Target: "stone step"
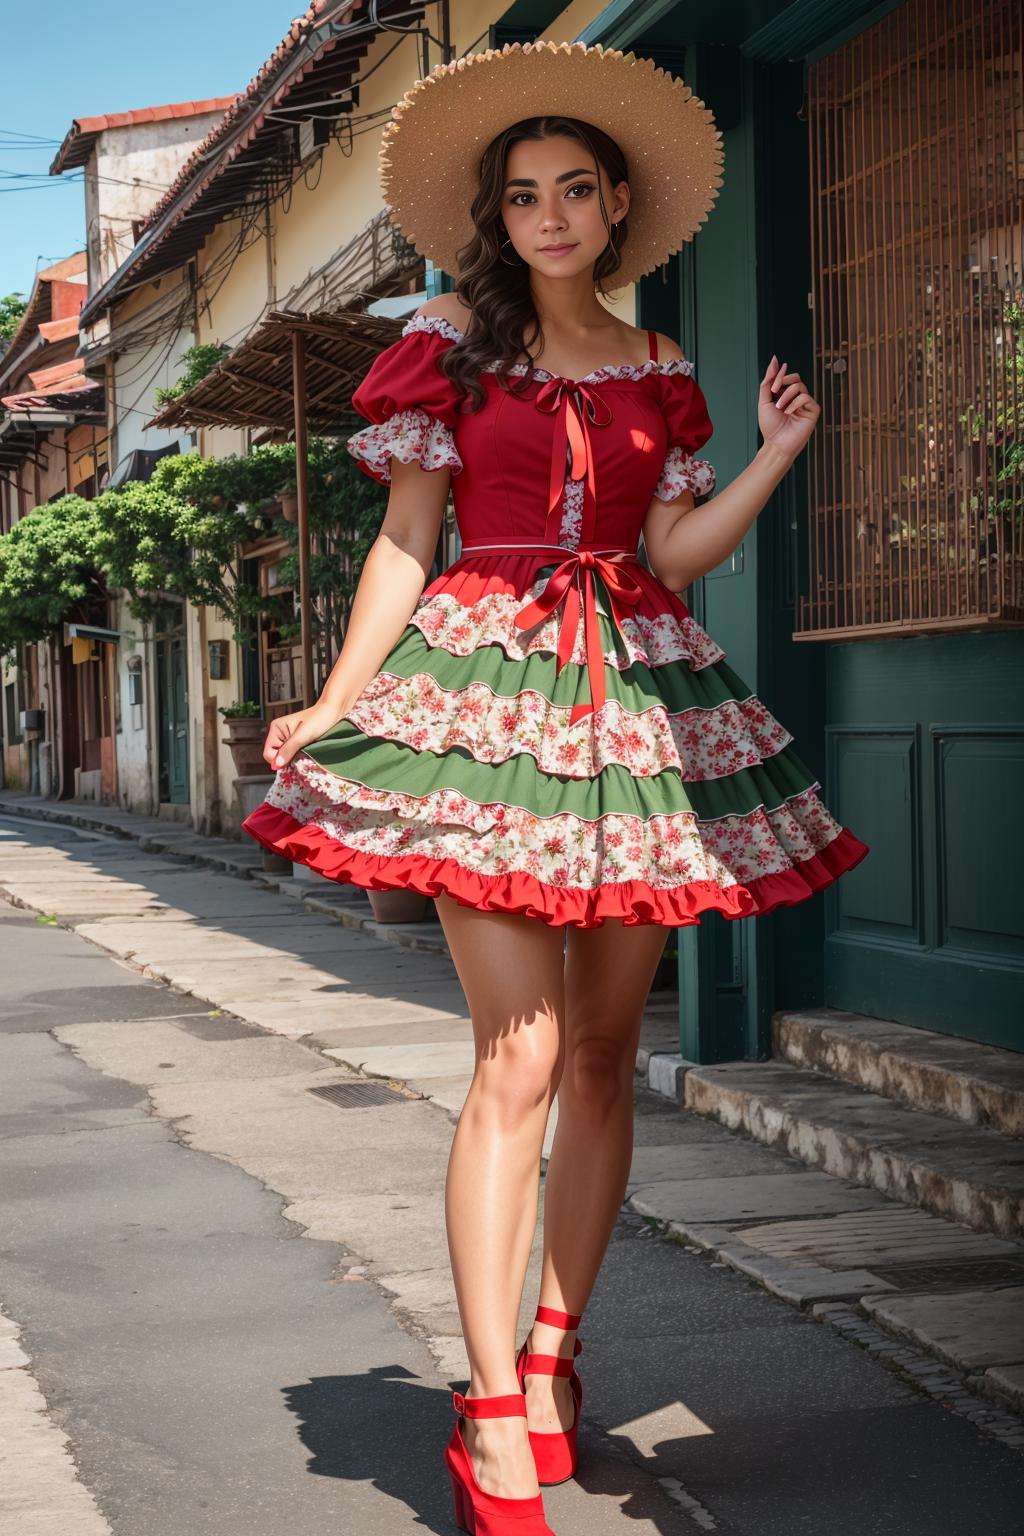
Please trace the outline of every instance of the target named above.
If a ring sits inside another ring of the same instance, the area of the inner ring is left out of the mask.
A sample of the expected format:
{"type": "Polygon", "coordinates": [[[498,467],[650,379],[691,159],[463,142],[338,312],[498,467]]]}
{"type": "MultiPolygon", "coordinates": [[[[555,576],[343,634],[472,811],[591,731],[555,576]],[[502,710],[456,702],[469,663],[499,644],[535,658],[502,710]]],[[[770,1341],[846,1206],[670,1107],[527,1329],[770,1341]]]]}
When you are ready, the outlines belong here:
{"type": "Polygon", "coordinates": [[[892,1198],[1010,1239],[1024,1237],[1024,1144],[986,1127],[967,1126],[949,1116],[897,1105],[888,1097],[836,1081],[820,1073],[777,1060],[689,1067],[683,1081],[683,1105],[837,1177],[877,1189],[892,1198]]]}
{"type": "Polygon", "coordinates": [[[826,1009],[779,1012],[773,1018],[774,1055],[799,1068],[812,1070],[921,1110],[948,1116],[970,1125],[990,1128],[1009,1136],[1024,1137],[1024,1054],[852,1012],[826,1009]]]}

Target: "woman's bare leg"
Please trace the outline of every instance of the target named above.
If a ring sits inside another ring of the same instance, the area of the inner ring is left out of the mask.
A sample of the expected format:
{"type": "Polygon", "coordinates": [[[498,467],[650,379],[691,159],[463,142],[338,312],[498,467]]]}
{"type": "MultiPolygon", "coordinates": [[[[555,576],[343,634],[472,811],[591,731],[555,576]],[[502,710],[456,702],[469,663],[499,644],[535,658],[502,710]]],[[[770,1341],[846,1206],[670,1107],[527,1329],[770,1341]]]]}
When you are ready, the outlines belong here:
{"type": "MultiPolygon", "coordinates": [[[[613,919],[594,929],[569,928],[565,962],[565,1054],[558,1090],[558,1119],[544,1182],[544,1256],[539,1302],[573,1314],[582,1314],[600,1268],[624,1196],[632,1156],[635,1059],[643,1009],[670,930],[660,925],[626,926],[613,919]]],[[[570,1426],[574,1407],[568,1379],[531,1374],[526,1377],[529,1429],[542,1432],[570,1426]]],[[[529,1349],[542,1354],[571,1355],[575,1333],[535,1322],[529,1349]]]]}
{"type": "MultiPolygon", "coordinates": [[[[469,1396],[488,1396],[520,1392],[515,1369],[515,1331],[537,1218],[541,1148],[558,1078],[564,1017],[563,930],[537,919],[474,910],[440,894],[435,903],[472,1016],[476,1054],[474,1075],[453,1139],[446,1182],[445,1214],[454,1281],[470,1366],[469,1396]]],[[[524,1417],[464,1419],[463,1435],[480,1484],[486,1491],[508,1498],[530,1497],[540,1492],[524,1417]]]]}

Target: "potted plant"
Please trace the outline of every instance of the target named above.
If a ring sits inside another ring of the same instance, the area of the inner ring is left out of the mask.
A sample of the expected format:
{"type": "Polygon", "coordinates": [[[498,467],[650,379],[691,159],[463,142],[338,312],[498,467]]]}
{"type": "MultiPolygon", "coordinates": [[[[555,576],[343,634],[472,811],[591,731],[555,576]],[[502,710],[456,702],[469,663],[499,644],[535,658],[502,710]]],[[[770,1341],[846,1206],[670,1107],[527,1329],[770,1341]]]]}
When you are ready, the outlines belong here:
{"type": "Polygon", "coordinates": [[[425,918],[429,897],[414,890],[400,888],[383,890],[368,889],[367,893],[374,917],[377,922],[390,924],[421,921],[425,918]]]}
{"type": "Polygon", "coordinates": [[[290,478],[281,485],[278,494],[278,498],[284,519],[290,523],[295,524],[298,520],[298,507],[297,484],[294,478],[290,478]]]}
{"type": "Polygon", "coordinates": [[[237,776],[242,777],[268,772],[262,754],[265,728],[260,705],[253,701],[239,701],[230,705],[220,707],[218,712],[224,717],[229,734],[223,739],[232,752],[237,776]]]}

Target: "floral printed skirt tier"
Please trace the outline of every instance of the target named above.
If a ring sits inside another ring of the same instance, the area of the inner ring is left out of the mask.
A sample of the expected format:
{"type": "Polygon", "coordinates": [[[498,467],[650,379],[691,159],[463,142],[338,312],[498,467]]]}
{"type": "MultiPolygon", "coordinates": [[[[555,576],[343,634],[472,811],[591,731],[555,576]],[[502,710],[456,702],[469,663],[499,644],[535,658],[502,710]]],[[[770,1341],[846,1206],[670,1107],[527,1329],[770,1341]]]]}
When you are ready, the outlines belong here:
{"type": "Polygon", "coordinates": [[[406,887],[431,895],[445,893],[471,907],[593,928],[608,919],[676,926],[696,923],[706,910],[737,919],[803,901],[861,861],[869,847],[834,819],[818,794],[821,786],[793,748],[791,735],[725,660],[725,653],[629,549],[504,544],[472,548],[424,590],[403,635],[343,719],[278,773],[264,803],[243,824],[265,847],[336,880],[375,889],[406,887]]]}

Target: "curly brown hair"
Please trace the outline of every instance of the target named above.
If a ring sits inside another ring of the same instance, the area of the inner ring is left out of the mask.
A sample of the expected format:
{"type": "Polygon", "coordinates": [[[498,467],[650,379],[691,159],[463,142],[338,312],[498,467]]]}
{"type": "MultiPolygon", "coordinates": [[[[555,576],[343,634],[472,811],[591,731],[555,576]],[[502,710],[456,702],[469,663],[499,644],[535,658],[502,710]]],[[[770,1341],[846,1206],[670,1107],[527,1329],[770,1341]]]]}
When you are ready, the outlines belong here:
{"type": "MultiPolygon", "coordinates": [[[[577,140],[606,172],[613,186],[628,179],[626,157],[613,138],[594,125],[572,117],[550,115],[525,118],[506,128],[488,144],[479,161],[479,187],[469,210],[476,232],[457,253],[459,268],[453,291],[472,316],[466,335],[439,358],[439,367],[472,402],[465,409],[480,410],[487,396],[476,378],[481,368],[492,363],[500,386],[513,392],[508,371],[516,362],[530,357],[527,348],[540,338],[541,328],[532,297],[527,262],[510,263],[501,256],[507,236],[501,209],[509,151],[520,141],[562,136],[577,140]]],[[[598,292],[606,298],[605,280],[621,267],[621,251],[628,237],[628,217],[618,220],[619,238],[612,239],[612,226],[598,175],[598,197],[610,240],[594,262],[593,275],[598,292]]]]}

